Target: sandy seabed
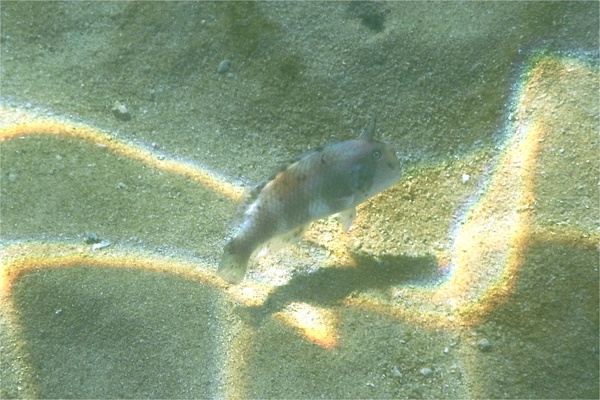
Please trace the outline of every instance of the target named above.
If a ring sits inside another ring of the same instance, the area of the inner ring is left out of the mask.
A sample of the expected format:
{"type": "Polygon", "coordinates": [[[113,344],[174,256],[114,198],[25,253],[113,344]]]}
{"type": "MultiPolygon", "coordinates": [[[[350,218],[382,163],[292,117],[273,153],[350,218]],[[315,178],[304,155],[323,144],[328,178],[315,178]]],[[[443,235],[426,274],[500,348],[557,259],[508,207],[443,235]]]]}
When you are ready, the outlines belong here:
{"type": "Polygon", "coordinates": [[[1,398],[598,398],[599,200],[598,2],[460,3],[382,2],[251,3],[173,2],[5,2],[1,2],[0,199],[1,398]],[[283,163],[314,146],[355,137],[373,114],[379,118],[378,137],[398,148],[404,175],[396,185],[360,206],[352,231],[343,234],[333,218],[314,223],[300,246],[287,248],[256,261],[242,285],[228,286],[214,273],[241,194],[283,163]]]}

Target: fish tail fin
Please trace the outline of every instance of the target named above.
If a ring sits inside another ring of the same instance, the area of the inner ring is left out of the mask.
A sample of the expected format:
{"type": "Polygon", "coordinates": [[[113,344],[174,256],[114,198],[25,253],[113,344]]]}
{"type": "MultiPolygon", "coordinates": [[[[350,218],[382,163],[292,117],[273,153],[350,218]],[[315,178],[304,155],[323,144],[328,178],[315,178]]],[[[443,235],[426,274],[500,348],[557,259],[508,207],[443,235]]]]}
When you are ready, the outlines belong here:
{"type": "Polygon", "coordinates": [[[219,265],[218,272],[219,276],[231,284],[237,284],[241,282],[245,275],[249,259],[249,253],[241,251],[236,251],[235,241],[233,239],[225,246],[222,258],[219,265]]]}

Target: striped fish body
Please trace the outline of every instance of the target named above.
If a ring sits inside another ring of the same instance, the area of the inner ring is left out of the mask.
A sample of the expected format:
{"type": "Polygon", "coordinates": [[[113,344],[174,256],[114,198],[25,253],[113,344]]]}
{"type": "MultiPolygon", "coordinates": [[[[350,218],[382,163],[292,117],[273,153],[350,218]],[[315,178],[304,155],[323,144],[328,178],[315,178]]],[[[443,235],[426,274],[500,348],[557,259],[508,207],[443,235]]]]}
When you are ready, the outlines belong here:
{"type": "Polygon", "coordinates": [[[249,260],[255,251],[261,248],[273,249],[281,245],[300,240],[305,230],[311,222],[340,212],[344,229],[349,229],[355,214],[355,207],[359,204],[397,182],[400,177],[400,166],[394,150],[390,145],[374,139],[375,121],[373,120],[365,129],[357,139],[332,143],[308,151],[261,183],[250,192],[243,215],[243,221],[236,235],[226,244],[218,272],[223,279],[233,284],[237,284],[244,278],[249,260]]]}

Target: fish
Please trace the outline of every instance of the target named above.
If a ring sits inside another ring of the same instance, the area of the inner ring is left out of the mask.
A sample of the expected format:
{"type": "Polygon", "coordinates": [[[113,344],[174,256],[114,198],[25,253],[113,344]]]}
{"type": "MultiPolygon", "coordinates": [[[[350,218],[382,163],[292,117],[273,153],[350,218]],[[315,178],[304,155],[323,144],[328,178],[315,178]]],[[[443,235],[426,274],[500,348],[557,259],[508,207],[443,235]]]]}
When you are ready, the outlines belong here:
{"type": "Polygon", "coordinates": [[[323,145],[310,150],[280,168],[276,172],[253,188],[240,205],[241,221],[237,231],[224,247],[217,274],[229,284],[238,284],[244,279],[251,257],[256,253],[258,257],[285,245],[300,241],[307,228],[314,221],[336,214],[343,230],[348,231],[356,215],[356,206],[396,183],[401,178],[400,163],[395,150],[391,145],[375,139],[376,121],[373,117],[357,138],[323,145]]]}

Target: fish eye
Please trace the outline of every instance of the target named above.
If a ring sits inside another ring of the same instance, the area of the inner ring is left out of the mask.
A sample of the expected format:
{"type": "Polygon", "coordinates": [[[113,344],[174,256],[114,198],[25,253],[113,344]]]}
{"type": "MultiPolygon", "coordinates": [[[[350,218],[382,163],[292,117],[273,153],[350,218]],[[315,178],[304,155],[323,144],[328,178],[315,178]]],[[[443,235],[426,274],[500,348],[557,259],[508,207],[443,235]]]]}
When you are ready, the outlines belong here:
{"type": "Polygon", "coordinates": [[[372,157],[375,159],[377,159],[381,158],[382,152],[379,150],[374,150],[372,153],[372,157]]]}

